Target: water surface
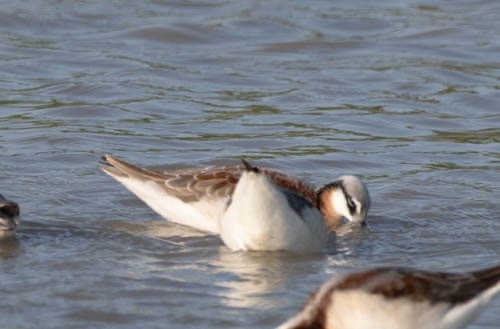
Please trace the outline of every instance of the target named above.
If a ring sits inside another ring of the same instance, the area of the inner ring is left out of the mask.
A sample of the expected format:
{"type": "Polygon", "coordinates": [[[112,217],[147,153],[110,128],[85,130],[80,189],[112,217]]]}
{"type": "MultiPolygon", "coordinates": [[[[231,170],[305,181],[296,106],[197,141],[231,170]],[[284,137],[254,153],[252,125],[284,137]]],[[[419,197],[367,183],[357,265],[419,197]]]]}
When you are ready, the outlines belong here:
{"type": "MultiPolygon", "coordinates": [[[[463,271],[500,263],[499,173],[500,149],[500,62],[500,8],[496,1],[383,2],[317,1],[122,1],[118,2],[84,1],[2,1],[0,16],[0,192],[20,203],[24,221],[15,240],[0,242],[1,328],[14,328],[148,328],[273,328],[298,310],[309,293],[328,278],[350,270],[382,265],[400,265],[436,270],[463,271]],[[236,163],[241,157],[294,174],[321,186],[343,174],[359,174],[369,187],[373,203],[368,228],[341,231],[322,255],[304,257],[281,253],[232,253],[216,238],[163,220],[113,180],[99,171],[99,155],[108,152],[138,164],[171,168],[236,163]]],[[[474,329],[498,328],[500,299],[473,324],[474,329]]]]}

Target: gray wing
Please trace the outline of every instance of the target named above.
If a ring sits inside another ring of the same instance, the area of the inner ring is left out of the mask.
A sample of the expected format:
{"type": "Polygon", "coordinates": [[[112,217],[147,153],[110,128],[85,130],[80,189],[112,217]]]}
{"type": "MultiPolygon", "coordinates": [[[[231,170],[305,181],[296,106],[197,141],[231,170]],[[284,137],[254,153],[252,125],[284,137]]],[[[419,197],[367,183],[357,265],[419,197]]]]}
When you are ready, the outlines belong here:
{"type": "Polygon", "coordinates": [[[224,167],[182,170],[171,173],[164,173],[165,177],[164,182],[164,187],[170,195],[174,195],[185,202],[192,202],[197,201],[204,197],[221,198],[230,197],[234,191],[234,189],[241,175],[241,168],[237,166],[224,167]]]}
{"type": "Polygon", "coordinates": [[[104,171],[112,176],[117,177],[124,176],[142,180],[152,181],[163,187],[168,194],[176,197],[185,202],[194,202],[199,200],[204,197],[228,197],[232,194],[241,174],[241,167],[237,166],[209,168],[196,168],[186,169],[169,172],[161,172],[139,167],[106,154],[103,158],[105,166],[101,167],[104,171]]]}

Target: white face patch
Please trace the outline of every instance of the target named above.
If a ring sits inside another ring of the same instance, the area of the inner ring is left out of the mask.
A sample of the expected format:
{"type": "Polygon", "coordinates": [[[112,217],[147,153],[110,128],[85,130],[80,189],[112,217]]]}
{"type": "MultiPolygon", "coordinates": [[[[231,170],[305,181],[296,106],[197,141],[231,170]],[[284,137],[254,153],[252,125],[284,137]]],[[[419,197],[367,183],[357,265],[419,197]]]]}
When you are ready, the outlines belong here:
{"type": "Polygon", "coordinates": [[[347,201],[344,194],[341,189],[335,189],[331,195],[331,201],[336,212],[341,215],[345,218],[351,221],[353,220],[348,207],[347,205],[347,201]]]}

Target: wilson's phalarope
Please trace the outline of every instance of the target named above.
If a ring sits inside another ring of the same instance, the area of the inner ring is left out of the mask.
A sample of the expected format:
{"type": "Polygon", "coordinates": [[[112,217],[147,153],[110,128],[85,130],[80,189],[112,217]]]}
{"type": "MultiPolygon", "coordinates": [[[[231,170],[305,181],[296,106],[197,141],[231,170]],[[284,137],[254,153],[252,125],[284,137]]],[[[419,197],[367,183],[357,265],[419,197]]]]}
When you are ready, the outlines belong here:
{"type": "Polygon", "coordinates": [[[0,193],[0,239],[6,238],[14,234],[18,226],[20,221],[19,216],[19,208],[18,204],[12,201],[6,200],[0,193]]]}
{"type": "MultiPolygon", "coordinates": [[[[233,193],[240,178],[245,170],[244,166],[231,166],[208,168],[195,168],[178,170],[170,172],[159,172],[135,166],[117,158],[104,154],[103,159],[106,163],[102,170],[117,180],[162,216],[174,222],[194,227],[198,229],[214,233],[219,233],[219,219],[233,193]]],[[[370,196],[364,184],[356,176],[342,176],[336,181],[318,189],[314,188],[295,178],[275,170],[259,167],[255,167],[262,173],[276,186],[300,196],[316,207],[322,213],[329,230],[334,229],[339,226],[344,218],[351,222],[364,223],[370,206],[370,196]]]]}
{"type": "Polygon", "coordinates": [[[339,279],[334,279],[322,285],[309,299],[301,312],[277,328],[280,329],[397,329],[453,329],[464,328],[480,314],[500,290],[500,265],[489,269],[459,274],[415,270],[400,268],[380,268],[347,275],[339,279]]]}

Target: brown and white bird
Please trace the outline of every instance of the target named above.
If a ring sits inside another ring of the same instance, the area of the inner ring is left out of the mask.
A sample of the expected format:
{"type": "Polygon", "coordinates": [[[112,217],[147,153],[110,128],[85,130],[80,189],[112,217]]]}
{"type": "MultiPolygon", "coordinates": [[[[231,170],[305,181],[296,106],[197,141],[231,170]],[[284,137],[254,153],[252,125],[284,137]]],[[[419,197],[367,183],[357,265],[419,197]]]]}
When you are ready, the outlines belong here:
{"type": "Polygon", "coordinates": [[[500,265],[492,268],[466,273],[455,273],[433,272],[400,268],[382,268],[369,270],[347,275],[327,282],[312,294],[302,310],[295,316],[277,328],[280,329],[455,329],[464,328],[477,317],[500,291],[500,265]]]}
{"type": "MultiPolygon", "coordinates": [[[[133,165],[110,155],[103,155],[106,166],[101,167],[104,171],[121,183],[162,216],[174,222],[194,227],[206,231],[217,233],[219,229],[217,221],[221,211],[231,196],[241,176],[245,169],[244,165],[232,166],[181,169],[169,172],[158,172],[133,165]]],[[[357,176],[341,176],[335,181],[320,188],[315,188],[296,178],[276,170],[256,166],[266,176],[277,186],[300,195],[318,208],[324,217],[329,229],[333,229],[339,226],[344,218],[350,222],[364,223],[370,206],[370,196],[367,189],[357,176]]]]}
{"type": "Polygon", "coordinates": [[[6,200],[0,193],[0,240],[8,237],[14,235],[17,228],[20,222],[19,213],[19,208],[18,204],[12,201],[6,200]]]}

